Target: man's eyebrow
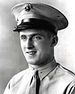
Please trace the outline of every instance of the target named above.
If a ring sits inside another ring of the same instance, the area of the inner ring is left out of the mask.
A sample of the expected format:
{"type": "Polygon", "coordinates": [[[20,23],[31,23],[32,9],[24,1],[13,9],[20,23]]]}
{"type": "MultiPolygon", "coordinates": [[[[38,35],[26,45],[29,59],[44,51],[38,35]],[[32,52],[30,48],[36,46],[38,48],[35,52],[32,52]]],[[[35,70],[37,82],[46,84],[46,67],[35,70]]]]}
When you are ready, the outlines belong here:
{"type": "MultiPolygon", "coordinates": [[[[30,37],[33,37],[38,35],[43,36],[45,36],[43,34],[39,33],[36,33],[28,35],[30,37]]],[[[28,36],[24,34],[23,34],[22,33],[21,37],[28,36]]]]}
{"type": "Polygon", "coordinates": [[[36,33],[29,36],[33,36],[32,37],[37,35],[44,36],[44,35],[40,33],[36,33]]]}

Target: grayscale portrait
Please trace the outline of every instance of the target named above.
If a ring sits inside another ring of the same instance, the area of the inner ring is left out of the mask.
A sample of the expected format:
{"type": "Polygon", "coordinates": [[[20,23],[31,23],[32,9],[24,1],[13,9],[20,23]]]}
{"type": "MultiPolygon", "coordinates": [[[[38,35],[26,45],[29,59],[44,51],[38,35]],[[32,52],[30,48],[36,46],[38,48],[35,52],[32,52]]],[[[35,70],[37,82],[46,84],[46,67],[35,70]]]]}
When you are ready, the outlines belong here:
{"type": "Polygon", "coordinates": [[[11,0],[3,1],[5,0],[0,0],[0,94],[75,94],[75,41],[74,21],[75,17],[74,8],[75,8],[74,1],[68,0],[11,0]]]}

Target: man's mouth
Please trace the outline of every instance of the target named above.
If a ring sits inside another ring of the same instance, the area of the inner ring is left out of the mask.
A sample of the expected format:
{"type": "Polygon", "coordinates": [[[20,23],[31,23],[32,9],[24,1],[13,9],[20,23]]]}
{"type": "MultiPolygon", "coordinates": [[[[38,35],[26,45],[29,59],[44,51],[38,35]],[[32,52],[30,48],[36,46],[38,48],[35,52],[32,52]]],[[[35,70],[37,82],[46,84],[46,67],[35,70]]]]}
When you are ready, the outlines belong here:
{"type": "Polygon", "coordinates": [[[35,55],[37,51],[27,51],[26,53],[30,55],[35,55]]]}

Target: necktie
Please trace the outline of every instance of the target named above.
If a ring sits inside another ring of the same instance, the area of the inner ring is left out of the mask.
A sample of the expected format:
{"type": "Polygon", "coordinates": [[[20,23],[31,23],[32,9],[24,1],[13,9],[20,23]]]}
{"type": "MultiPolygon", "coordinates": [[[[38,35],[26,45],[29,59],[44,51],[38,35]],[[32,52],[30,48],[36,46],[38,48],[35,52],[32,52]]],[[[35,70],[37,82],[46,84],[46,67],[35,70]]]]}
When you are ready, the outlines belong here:
{"type": "Polygon", "coordinates": [[[38,73],[38,71],[36,71],[34,77],[35,75],[36,83],[36,94],[39,94],[40,83],[40,79],[38,73]]]}
{"type": "Polygon", "coordinates": [[[38,70],[37,72],[36,70],[31,80],[29,87],[27,91],[29,92],[27,93],[25,94],[39,94],[40,83],[40,79],[38,74],[38,70]]]}

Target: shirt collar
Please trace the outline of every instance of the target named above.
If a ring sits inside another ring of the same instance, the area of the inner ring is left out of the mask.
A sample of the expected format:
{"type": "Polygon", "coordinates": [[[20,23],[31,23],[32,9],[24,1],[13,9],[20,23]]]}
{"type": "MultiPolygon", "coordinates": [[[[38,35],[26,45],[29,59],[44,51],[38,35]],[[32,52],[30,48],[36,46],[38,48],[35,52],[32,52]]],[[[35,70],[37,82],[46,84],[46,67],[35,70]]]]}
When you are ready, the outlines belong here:
{"type": "Polygon", "coordinates": [[[33,67],[29,66],[30,72],[32,71],[32,76],[36,70],[38,70],[39,74],[40,80],[43,80],[48,74],[53,72],[56,68],[57,67],[57,63],[56,62],[54,58],[52,61],[44,66],[37,69],[34,69],[33,67]],[[52,67],[51,65],[52,63],[52,67]]]}

